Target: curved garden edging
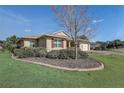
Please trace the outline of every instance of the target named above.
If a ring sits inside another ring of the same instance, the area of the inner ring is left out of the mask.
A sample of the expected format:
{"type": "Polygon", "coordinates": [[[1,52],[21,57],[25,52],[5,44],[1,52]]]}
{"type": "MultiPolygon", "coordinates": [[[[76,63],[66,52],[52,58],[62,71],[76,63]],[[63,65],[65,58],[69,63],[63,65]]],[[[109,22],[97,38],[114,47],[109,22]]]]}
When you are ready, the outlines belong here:
{"type": "Polygon", "coordinates": [[[48,67],[59,69],[63,70],[74,71],[90,71],[103,70],[104,68],[104,67],[103,63],[100,62],[101,65],[99,67],[91,68],[81,68],[83,69],[79,68],[70,68],[57,66],[52,65],[43,63],[40,63],[32,61],[21,59],[20,59],[16,57],[12,54],[11,58],[12,56],[12,59],[25,62],[36,64],[42,65],[48,67]]]}

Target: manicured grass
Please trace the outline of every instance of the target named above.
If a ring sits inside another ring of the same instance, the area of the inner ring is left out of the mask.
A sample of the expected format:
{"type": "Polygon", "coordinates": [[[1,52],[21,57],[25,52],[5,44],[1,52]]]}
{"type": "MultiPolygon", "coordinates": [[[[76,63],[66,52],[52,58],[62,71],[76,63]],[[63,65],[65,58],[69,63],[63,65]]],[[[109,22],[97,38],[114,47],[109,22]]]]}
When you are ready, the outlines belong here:
{"type": "Polygon", "coordinates": [[[91,58],[92,57],[103,62],[105,65],[105,69],[101,71],[87,72],[80,72],[72,71],[74,72],[69,71],[59,70],[42,66],[40,65],[33,64],[22,62],[16,61],[12,59],[11,58],[8,52],[2,53],[1,51],[0,54],[0,87],[124,87],[124,56],[117,56],[113,55],[109,56],[94,54],[91,55],[91,58]]]}

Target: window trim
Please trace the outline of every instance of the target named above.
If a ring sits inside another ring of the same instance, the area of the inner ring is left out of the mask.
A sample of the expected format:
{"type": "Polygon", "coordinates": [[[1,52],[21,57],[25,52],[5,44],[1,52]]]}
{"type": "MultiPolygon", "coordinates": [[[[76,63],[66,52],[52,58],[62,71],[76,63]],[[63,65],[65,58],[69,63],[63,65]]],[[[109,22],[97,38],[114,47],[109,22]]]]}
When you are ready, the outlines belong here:
{"type": "Polygon", "coordinates": [[[63,48],[63,39],[55,38],[53,39],[52,40],[52,48],[63,48]],[[56,41],[56,42],[55,43],[55,41],[56,41]],[[60,43],[60,41],[61,41],[61,42],[60,43]]]}

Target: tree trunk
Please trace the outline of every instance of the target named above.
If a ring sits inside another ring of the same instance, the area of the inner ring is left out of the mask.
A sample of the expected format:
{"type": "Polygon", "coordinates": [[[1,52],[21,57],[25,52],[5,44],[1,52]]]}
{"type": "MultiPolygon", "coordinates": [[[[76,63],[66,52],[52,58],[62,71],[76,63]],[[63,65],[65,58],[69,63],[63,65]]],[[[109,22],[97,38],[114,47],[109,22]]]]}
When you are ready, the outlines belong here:
{"type": "Polygon", "coordinates": [[[75,60],[77,60],[77,53],[78,55],[77,51],[78,53],[77,48],[77,42],[75,42],[75,60]]]}

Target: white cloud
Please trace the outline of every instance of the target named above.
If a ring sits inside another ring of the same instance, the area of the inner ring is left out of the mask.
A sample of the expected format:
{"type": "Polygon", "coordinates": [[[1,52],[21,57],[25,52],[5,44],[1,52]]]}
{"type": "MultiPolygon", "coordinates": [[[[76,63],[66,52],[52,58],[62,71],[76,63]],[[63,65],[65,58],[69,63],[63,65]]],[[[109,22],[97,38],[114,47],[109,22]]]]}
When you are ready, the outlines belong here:
{"type": "Polygon", "coordinates": [[[29,29],[26,29],[23,31],[27,32],[31,32],[33,30],[29,29]]]}
{"type": "Polygon", "coordinates": [[[11,18],[15,20],[14,21],[18,22],[19,24],[22,23],[29,24],[31,20],[28,19],[20,15],[18,15],[14,13],[13,12],[6,9],[0,8],[0,13],[5,14],[3,15],[11,18]]]}
{"type": "Polygon", "coordinates": [[[93,24],[103,22],[104,20],[105,19],[101,19],[97,20],[93,20],[93,24]]]}

